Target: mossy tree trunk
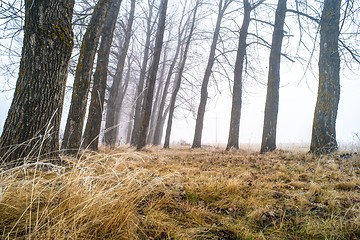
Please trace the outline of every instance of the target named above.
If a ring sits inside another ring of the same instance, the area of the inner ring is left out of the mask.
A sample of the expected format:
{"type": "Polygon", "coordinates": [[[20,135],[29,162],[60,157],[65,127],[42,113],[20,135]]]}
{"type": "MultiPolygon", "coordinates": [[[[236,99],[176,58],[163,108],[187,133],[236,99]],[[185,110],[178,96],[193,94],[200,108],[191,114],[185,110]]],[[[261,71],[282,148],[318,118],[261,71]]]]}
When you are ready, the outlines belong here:
{"type": "Polygon", "coordinates": [[[158,26],[156,34],[155,44],[152,62],[149,71],[146,93],[143,105],[143,110],[141,126],[139,133],[138,142],[136,148],[139,150],[145,147],[148,130],[151,114],[152,109],[153,95],[156,79],[161,53],[165,28],[165,24],[167,8],[168,0],[162,0],[161,2],[158,26]]]}
{"type": "Polygon", "coordinates": [[[337,113],[340,96],[340,58],[338,49],[339,31],[339,25],[341,1],[339,0],[325,0],[320,25],[320,53],[318,66],[319,68],[319,80],[318,93],[313,122],[310,152],[317,154],[323,154],[330,153],[337,150],[336,131],[335,127],[336,123],[337,113]]]}
{"type": "Polygon", "coordinates": [[[14,95],[3,130],[0,140],[0,159],[4,162],[10,162],[14,160],[11,164],[12,166],[22,164],[26,159],[40,156],[42,157],[58,159],[59,149],[59,131],[66,79],[68,72],[68,66],[73,46],[72,20],[74,0],[39,0],[35,1],[25,1],[25,17],[24,34],[22,54],[18,78],[14,95]]]}
{"type": "Polygon", "coordinates": [[[272,43],[271,50],[269,60],[269,67],[266,99],[264,121],[261,149],[260,152],[263,153],[275,150],[276,148],[276,137],[277,121],[279,101],[280,68],[281,56],[281,50],[284,33],[283,29],[285,21],[287,0],[279,0],[278,3],[275,17],[274,32],[273,30],[272,43]]]}
{"type": "Polygon", "coordinates": [[[87,105],[90,85],[95,56],[97,51],[99,40],[110,4],[111,0],[99,0],[95,8],[90,21],[83,38],[76,70],[70,108],[64,134],[64,138],[62,144],[62,148],[66,153],[75,154],[77,153],[81,146],[83,129],[87,105]]]}
{"type": "Polygon", "coordinates": [[[113,36],[114,31],[120,7],[122,0],[112,0],[110,9],[107,14],[106,20],[101,36],[101,41],[98,53],[96,68],[93,79],[93,87],[91,93],[91,97],[88,116],[86,125],[84,133],[84,138],[83,147],[94,151],[98,151],[99,138],[101,126],[106,86],[109,60],[110,53],[113,36]]]}

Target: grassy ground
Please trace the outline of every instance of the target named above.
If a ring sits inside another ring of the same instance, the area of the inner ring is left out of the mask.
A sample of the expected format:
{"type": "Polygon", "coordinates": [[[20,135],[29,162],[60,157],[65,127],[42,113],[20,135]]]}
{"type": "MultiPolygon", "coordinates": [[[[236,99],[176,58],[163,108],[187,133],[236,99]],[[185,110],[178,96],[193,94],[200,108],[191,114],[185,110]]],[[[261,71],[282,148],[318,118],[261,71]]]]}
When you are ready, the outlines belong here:
{"type": "Polygon", "coordinates": [[[63,159],[74,164],[66,169],[55,167],[51,170],[40,170],[41,163],[0,173],[0,239],[255,239],[360,239],[360,156],[345,160],[334,156],[315,157],[309,154],[281,151],[262,155],[249,151],[238,151],[226,152],[212,147],[194,151],[187,148],[178,148],[171,150],[152,148],[145,151],[137,152],[131,149],[124,148],[114,151],[106,151],[96,154],[84,154],[80,160],[63,159]]]}

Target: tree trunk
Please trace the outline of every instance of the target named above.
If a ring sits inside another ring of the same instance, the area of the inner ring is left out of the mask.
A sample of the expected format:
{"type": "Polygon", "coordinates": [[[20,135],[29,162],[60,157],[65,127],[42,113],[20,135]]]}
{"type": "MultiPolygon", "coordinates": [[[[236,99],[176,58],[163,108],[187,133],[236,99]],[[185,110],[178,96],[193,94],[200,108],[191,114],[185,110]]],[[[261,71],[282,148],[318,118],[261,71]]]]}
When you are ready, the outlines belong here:
{"type": "MultiPolygon", "coordinates": [[[[127,131],[126,139],[125,143],[128,144],[130,144],[131,139],[131,135],[133,127],[134,117],[135,112],[135,108],[132,108],[130,112],[128,118],[129,116],[127,131]]],[[[134,96],[133,102],[137,101],[136,100],[136,98],[135,94],[132,94],[132,96],[134,96]]],[[[135,93],[135,92],[136,91],[132,92],[135,93]]]]}
{"type": "Polygon", "coordinates": [[[190,29],[186,43],[184,51],[180,65],[175,82],[174,89],[171,97],[169,109],[169,114],[168,121],[165,138],[164,148],[169,148],[170,140],[170,136],[172,127],[172,123],[175,107],[176,98],[181,85],[181,81],[187,58],[187,56],[191,40],[195,26],[196,15],[198,7],[199,1],[197,1],[193,11],[193,15],[190,29]]]}
{"type": "Polygon", "coordinates": [[[116,71],[112,86],[111,86],[109,98],[107,104],[106,121],[105,126],[106,130],[104,138],[105,138],[105,143],[107,146],[114,147],[116,144],[118,133],[117,135],[118,129],[118,120],[116,115],[116,111],[117,103],[119,96],[120,87],[122,87],[122,83],[124,68],[129,47],[132,33],[132,27],[134,19],[135,7],[135,0],[131,0],[131,6],[129,16],[129,18],[125,32],[124,42],[119,57],[116,71]]]}
{"type": "Polygon", "coordinates": [[[115,102],[115,113],[114,118],[115,116],[115,122],[117,127],[117,131],[115,133],[115,146],[119,141],[119,127],[121,119],[121,112],[124,99],[130,82],[131,76],[131,66],[130,57],[128,57],[128,66],[129,64],[127,71],[125,75],[125,80],[121,87],[118,90],[117,99],[115,102]]]}
{"type": "Polygon", "coordinates": [[[100,133],[104,103],[105,93],[106,87],[108,66],[109,60],[110,51],[113,38],[113,34],[116,24],[116,22],[120,7],[121,3],[121,0],[112,0],[110,9],[108,13],[106,18],[106,22],[103,29],[101,37],[101,41],[98,53],[96,69],[93,79],[93,86],[91,94],[91,99],[90,103],[88,116],[84,134],[84,139],[83,146],[91,150],[96,151],[98,150],[99,137],[100,133]]]}
{"type": "Polygon", "coordinates": [[[91,75],[93,67],[100,36],[105,22],[107,12],[110,5],[110,0],[99,0],[95,8],[89,24],[86,31],[82,43],[78,63],[76,69],[76,73],[73,88],[71,103],[68,117],[65,129],[62,147],[64,151],[70,154],[77,154],[82,142],[82,134],[87,104],[91,75]]]}
{"type": "Polygon", "coordinates": [[[167,118],[169,111],[170,110],[169,105],[167,105],[162,116],[160,123],[160,131],[159,133],[161,137],[163,134],[165,122],[167,118]]]}
{"type": "Polygon", "coordinates": [[[340,58],[338,50],[339,28],[340,11],[341,1],[339,0],[325,0],[320,25],[320,53],[318,67],[319,65],[319,83],[317,100],[314,115],[310,152],[317,154],[323,154],[330,153],[337,150],[336,131],[335,127],[336,123],[337,113],[340,96],[340,78],[339,74],[340,70],[340,58]]]}
{"type": "Polygon", "coordinates": [[[161,144],[161,141],[163,129],[163,115],[166,102],[167,98],[168,90],[170,85],[172,74],[173,74],[175,65],[177,61],[179,55],[182,38],[182,34],[179,28],[178,34],[179,33],[177,46],[175,54],[170,65],[162,94],[161,101],[159,107],[158,114],[156,120],[154,135],[153,144],[154,145],[156,146],[161,144]]]}
{"type": "Polygon", "coordinates": [[[246,41],[250,19],[250,14],[252,9],[250,4],[248,0],[243,0],[244,10],[244,17],[242,26],[240,32],[237,54],[235,65],[234,76],[233,90],[232,105],[230,125],[229,136],[227,145],[226,150],[230,150],[232,148],[239,149],[239,135],[240,121],[242,102],[242,92],[243,70],[244,60],[246,53],[246,45],[247,47],[246,41]]]}
{"type": "Polygon", "coordinates": [[[207,87],[209,82],[212,71],[212,67],[214,63],[215,59],[215,53],[219,35],[220,31],[221,20],[222,20],[225,11],[230,1],[226,0],[220,0],[218,10],[218,14],[211,47],[207,65],[203,79],[201,89],[200,103],[198,108],[196,121],[194,139],[193,138],[192,148],[201,148],[202,133],[203,127],[204,117],[206,106],[208,95],[207,87]]]}
{"type": "Polygon", "coordinates": [[[59,132],[64,94],[69,62],[73,46],[72,20],[74,0],[39,0],[37,1],[25,1],[25,20],[23,45],[19,73],[13,98],[0,140],[0,159],[4,162],[8,162],[10,166],[20,165],[29,159],[38,157],[59,159],[59,132]]]}
{"type": "Polygon", "coordinates": [[[281,49],[284,33],[283,27],[285,21],[287,0],[279,0],[278,3],[275,18],[274,30],[272,39],[272,43],[269,61],[269,68],[266,100],[263,131],[261,148],[260,152],[263,153],[270,151],[276,150],[276,136],[277,122],[279,99],[280,70],[281,54],[281,49]]]}
{"type": "MultiPolygon", "coordinates": [[[[178,32],[177,45],[174,57],[172,59],[165,82],[159,107],[155,125],[153,141],[152,144],[156,146],[161,144],[162,135],[164,128],[164,122],[165,122],[168,111],[168,110],[164,112],[166,101],[167,103],[167,98],[169,87],[171,82],[171,78],[173,74],[176,62],[177,62],[182,44],[183,38],[184,33],[186,29],[185,27],[182,23],[186,15],[187,8],[185,3],[181,16],[181,17],[178,28],[178,32]]],[[[168,43],[172,37],[170,33],[168,43]]]]}
{"type": "Polygon", "coordinates": [[[129,144],[131,139],[131,134],[133,122],[133,113],[135,109],[130,113],[129,118],[127,130],[125,144],[129,144]]]}
{"type": "Polygon", "coordinates": [[[146,38],[144,48],[144,54],[140,72],[139,80],[137,88],[135,109],[134,118],[133,129],[131,134],[131,138],[130,145],[133,146],[137,146],[142,116],[142,105],[144,96],[143,91],[144,93],[144,84],[146,76],[148,65],[150,46],[151,38],[153,27],[154,26],[152,22],[153,20],[153,11],[154,5],[149,3],[149,13],[147,17],[147,27],[146,38]]]}
{"type": "Polygon", "coordinates": [[[138,140],[137,149],[138,150],[142,149],[146,144],[146,139],[152,108],[153,94],[159,62],[160,60],[164,34],[165,30],[165,25],[167,6],[168,0],[162,0],[161,2],[159,20],[156,36],[154,52],[153,61],[151,65],[150,70],[148,77],[148,84],[146,93],[146,97],[144,100],[144,109],[142,122],[138,140]]]}
{"type": "Polygon", "coordinates": [[[156,125],[156,121],[159,115],[159,114],[163,114],[160,111],[161,96],[163,91],[164,91],[164,79],[166,67],[167,55],[167,51],[169,40],[164,47],[163,61],[162,66],[160,73],[159,80],[157,85],[157,89],[153,106],[153,110],[152,111],[153,113],[151,117],[149,131],[147,139],[147,144],[153,144],[156,125]]]}

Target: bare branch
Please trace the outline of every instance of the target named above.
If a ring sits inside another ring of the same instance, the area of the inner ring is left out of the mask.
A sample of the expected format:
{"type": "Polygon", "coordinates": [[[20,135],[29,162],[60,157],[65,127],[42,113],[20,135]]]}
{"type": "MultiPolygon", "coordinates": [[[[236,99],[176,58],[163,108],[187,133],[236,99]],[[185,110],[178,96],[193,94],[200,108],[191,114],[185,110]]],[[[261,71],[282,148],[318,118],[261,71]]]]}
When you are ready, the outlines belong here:
{"type": "Polygon", "coordinates": [[[339,41],[342,45],[350,54],[355,61],[360,64],[360,54],[355,53],[349,46],[347,46],[340,38],[339,41]]]}
{"type": "Polygon", "coordinates": [[[319,24],[320,23],[320,19],[318,19],[307,14],[299,11],[298,10],[288,9],[287,8],[287,12],[295,13],[296,14],[300,16],[303,16],[310,19],[311,20],[319,24]]]}

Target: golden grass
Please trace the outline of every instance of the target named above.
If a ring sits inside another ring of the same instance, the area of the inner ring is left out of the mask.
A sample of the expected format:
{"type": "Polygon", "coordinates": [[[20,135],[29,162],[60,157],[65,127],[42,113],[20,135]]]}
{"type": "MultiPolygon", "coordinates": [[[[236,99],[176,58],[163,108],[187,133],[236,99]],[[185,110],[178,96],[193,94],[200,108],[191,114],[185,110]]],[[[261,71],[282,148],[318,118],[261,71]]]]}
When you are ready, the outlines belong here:
{"type": "Polygon", "coordinates": [[[348,160],[342,160],[332,156],[315,157],[309,154],[283,151],[279,151],[262,155],[251,151],[233,151],[227,152],[214,148],[191,150],[187,148],[178,148],[171,150],[152,148],[139,152],[126,148],[112,151],[105,150],[97,154],[85,153],[80,160],[63,158],[72,165],[66,169],[55,166],[52,170],[42,170],[36,164],[29,167],[20,167],[0,174],[0,239],[360,239],[360,157],[355,157],[348,160]]]}

